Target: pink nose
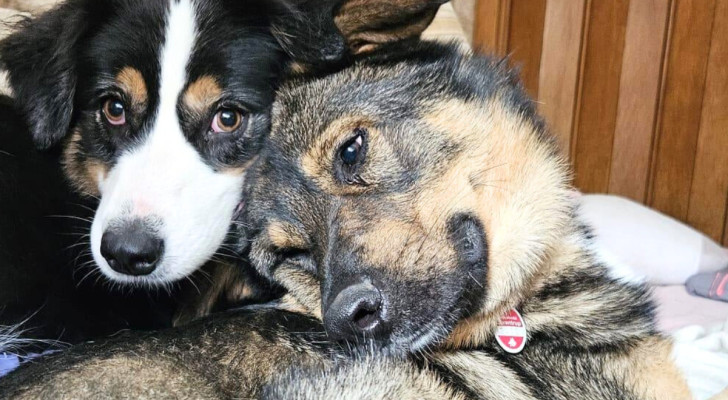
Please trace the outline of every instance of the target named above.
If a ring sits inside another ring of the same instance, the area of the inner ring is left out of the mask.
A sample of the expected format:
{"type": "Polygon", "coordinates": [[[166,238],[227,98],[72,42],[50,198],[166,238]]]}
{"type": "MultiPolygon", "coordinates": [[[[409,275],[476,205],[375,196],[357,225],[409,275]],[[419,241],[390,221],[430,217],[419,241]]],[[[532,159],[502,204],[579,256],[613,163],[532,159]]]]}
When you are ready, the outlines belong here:
{"type": "Polygon", "coordinates": [[[144,216],[148,215],[153,214],[153,208],[150,202],[144,199],[139,198],[135,198],[132,204],[133,208],[131,213],[136,216],[144,216]]]}

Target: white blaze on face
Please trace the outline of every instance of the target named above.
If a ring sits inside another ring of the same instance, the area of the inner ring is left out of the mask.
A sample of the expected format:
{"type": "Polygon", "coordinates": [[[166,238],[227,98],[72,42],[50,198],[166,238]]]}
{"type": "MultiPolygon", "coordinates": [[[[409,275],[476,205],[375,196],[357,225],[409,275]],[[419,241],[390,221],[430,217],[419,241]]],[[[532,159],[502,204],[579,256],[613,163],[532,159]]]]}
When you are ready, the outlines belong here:
{"type": "Polygon", "coordinates": [[[112,280],[129,283],[159,284],[178,280],[192,273],[209,259],[224,241],[236,206],[240,201],[243,177],[216,172],[206,164],[197,151],[185,138],[177,113],[177,105],[188,80],[186,69],[195,43],[196,33],[195,7],[190,0],[171,1],[171,9],[166,22],[166,40],[161,52],[160,101],[152,128],[142,143],[119,158],[117,163],[100,185],[101,201],[92,225],[91,242],[93,256],[101,271],[112,280]],[[154,272],[148,276],[134,277],[117,273],[110,268],[100,251],[102,236],[111,224],[144,217],[152,217],[159,220],[158,235],[164,242],[164,253],[154,272]]]}

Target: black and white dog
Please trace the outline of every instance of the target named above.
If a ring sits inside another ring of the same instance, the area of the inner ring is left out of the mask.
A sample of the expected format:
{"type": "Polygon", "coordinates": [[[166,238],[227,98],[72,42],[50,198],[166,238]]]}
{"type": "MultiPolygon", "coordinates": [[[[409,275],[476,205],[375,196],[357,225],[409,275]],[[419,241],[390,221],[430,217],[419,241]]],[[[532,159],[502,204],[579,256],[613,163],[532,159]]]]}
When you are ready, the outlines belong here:
{"type": "Polygon", "coordinates": [[[95,262],[107,278],[124,283],[155,284],[178,280],[198,268],[217,250],[226,235],[233,212],[240,201],[240,192],[247,165],[256,154],[270,123],[269,113],[276,86],[288,60],[275,35],[287,35],[286,42],[298,34],[274,29],[277,19],[290,18],[274,0],[153,0],[72,0],[31,22],[0,45],[0,55],[10,75],[17,102],[28,123],[35,142],[44,150],[60,143],[63,147],[65,172],[77,189],[100,198],[91,231],[91,248],[95,262]]]}
{"type": "Polygon", "coordinates": [[[212,258],[226,239],[234,212],[241,202],[241,190],[247,167],[255,157],[270,126],[270,109],[278,82],[293,65],[332,64],[343,58],[348,50],[333,20],[335,2],[298,0],[69,0],[33,20],[22,21],[14,34],[0,42],[0,64],[8,72],[19,116],[4,106],[0,150],[13,154],[2,161],[8,165],[0,174],[0,181],[10,181],[0,193],[0,202],[13,205],[11,218],[1,227],[0,246],[0,291],[0,326],[32,313],[42,297],[46,312],[30,325],[44,325],[34,331],[36,337],[82,340],[110,320],[106,333],[125,327],[144,310],[145,300],[135,301],[112,294],[129,303],[126,315],[105,316],[91,311],[84,319],[95,328],[82,329],[70,312],[83,312],[81,304],[103,310],[106,300],[97,296],[78,298],[69,269],[75,256],[62,252],[68,241],[51,239],[56,232],[41,218],[52,213],[69,213],[90,222],[86,248],[104,278],[118,284],[147,287],[169,284],[188,276],[212,258]],[[60,207],[58,203],[79,202],[72,193],[65,193],[61,177],[50,168],[52,154],[56,154],[73,189],[91,199],[92,216],[60,207]],[[31,150],[16,143],[21,135],[32,139],[38,149],[50,151],[51,156],[33,154],[31,150]],[[45,173],[50,182],[45,189],[36,177],[45,173]],[[46,164],[34,164],[34,158],[42,158],[46,164]],[[29,229],[17,229],[17,223],[29,229]]]}

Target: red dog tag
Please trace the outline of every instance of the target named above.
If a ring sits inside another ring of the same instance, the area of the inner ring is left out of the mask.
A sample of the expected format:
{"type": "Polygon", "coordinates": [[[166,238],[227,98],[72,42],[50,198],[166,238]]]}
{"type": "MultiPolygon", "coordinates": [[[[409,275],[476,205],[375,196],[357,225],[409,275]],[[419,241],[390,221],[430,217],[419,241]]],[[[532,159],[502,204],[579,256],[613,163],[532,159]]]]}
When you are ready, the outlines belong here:
{"type": "Polygon", "coordinates": [[[527,337],[527,332],[524,320],[518,311],[513,309],[501,317],[496,333],[496,339],[498,344],[507,352],[513,354],[517,354],[521,352],[525,346],[527,337]]]}

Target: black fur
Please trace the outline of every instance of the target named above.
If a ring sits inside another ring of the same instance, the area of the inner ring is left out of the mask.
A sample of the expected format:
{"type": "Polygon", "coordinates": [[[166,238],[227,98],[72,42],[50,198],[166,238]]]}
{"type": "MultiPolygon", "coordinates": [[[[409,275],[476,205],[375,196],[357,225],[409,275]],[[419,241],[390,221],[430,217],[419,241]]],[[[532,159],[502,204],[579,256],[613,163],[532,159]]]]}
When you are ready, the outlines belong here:
{"type": "MultiPolygon", "coordinates": [[[[80,132],[80,139],[64,161],[68,165],[83,166],[93,161],[111,168],[121,154],[139,145],[149,133],[153,112],[130,113],[128,126],[120,128],[102,122],[100,107],[115,90],[115,76],[129,66],[141,72],[147,87],[149,111],[159,102],[160,51],[164,41],[164,16],[170,4],[169,0],[68,0],[49,12],[16,24],[17,32],[0,42],[0,65],[8,71],[18,113],[4,99],[0,148],[13,156],[0,153],[0,205],[0,325],[11,325],[34,315],[25,325],[27,337],[74,343],[129,328],[149,329],[170,326],[177,301],[197,295],[195,284],[182,284],[168,291],[111,290],[99,283],[85,244],[96,200],[76,195],[60,171],[61,155],[70,147],[69,138],[72,132],[80,132]],[[34,153],[32,144],[48,153],[34,153]]],[[[188,67],[189,82],[207,74],[216,78],[224,93],[221,105],[239,108],[247,113],[249,131],[241,135],[208,135],[212,115],[196,115],[179,108],[187,137],[205,161],[215,169],[241,167],[256,155],[270,127],[270,110],[275,91],[289,64],[299,58],[308,63],[332,62],[343,57],[346,49],[340,46],[321,50],[319,34],[328,38],[336,32],[333,26],[334,2],[323,8],[286,0],[195,0],[199,18],[200,40],[188,67]],[[328,20],[326,32],[316,29],[328,20]]],[[[261,284],[260,297],[266,299],[275,291],[261,284]]],[[[214,309],[222,308],[229,300],[224,298],[214,309]]]]}
{"type": "Polygon", "coordinates": [[[94,201],[77,196],[68,186],[59,168],[57,152],[40,153],[35,150],[26,126],[22,123],[9,98],[3,96],[0,100],[0,169],[0,241],[0,325],[13,325],[24,322],[19,328],[24,339],[42,339],[50,342],[25,343],[23,351],[36,351],[66,343],[75,343],[94,337],[109,335],[126,328],[152,329],[169,325],[174,308],[171,296],[164,293],[142,293],[130,291],[109,291],[106,285],[95,285],[96,277],[84,279],[93,267],[87,265],[90,260],[79,246],[88,229],[85,219],[92,217],[88,207],[94,207],[94,201]]]}

